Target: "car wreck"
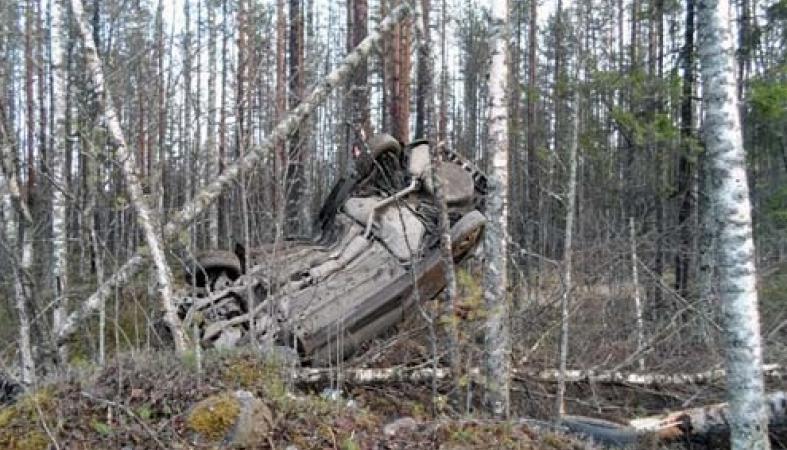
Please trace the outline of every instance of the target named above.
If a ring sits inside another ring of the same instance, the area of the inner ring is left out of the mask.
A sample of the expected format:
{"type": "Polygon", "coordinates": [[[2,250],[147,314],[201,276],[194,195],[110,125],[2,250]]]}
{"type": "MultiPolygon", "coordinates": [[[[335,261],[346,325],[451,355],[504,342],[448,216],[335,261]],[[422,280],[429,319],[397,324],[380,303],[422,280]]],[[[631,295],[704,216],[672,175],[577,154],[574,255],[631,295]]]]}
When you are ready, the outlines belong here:
{"type": "Polygon", "coordinates": [[[445,287],[445,279],[439,253],[438,205],[435,199],[435,177],[441,182],[451,229],[453,259],[458,263],[468,257],[479,243],[486,221],[481,212],[486,192],[486,177],[473,164],[452,151],[440,148],[442,162],[433,168],[429,142],[419,141],[403,146],[389,135],[379,135],[369,140],[366,150],[357,155],[353,174],[336,182],[314,221],[315,235],[310,239],[284,240],[248,250],[237,244],[233,252],[214,250],[200,253],[188,267],[185,274],[189,287],[178,298],[178,310],[184,326],[197,332],[202,346],[224,348],[256,342],[265,345],[284,346],[297,350],[300,361],[320,365],[348,357],[366,341],[385,332],[400,321],[417,298],[432,299],[445,287]]]}

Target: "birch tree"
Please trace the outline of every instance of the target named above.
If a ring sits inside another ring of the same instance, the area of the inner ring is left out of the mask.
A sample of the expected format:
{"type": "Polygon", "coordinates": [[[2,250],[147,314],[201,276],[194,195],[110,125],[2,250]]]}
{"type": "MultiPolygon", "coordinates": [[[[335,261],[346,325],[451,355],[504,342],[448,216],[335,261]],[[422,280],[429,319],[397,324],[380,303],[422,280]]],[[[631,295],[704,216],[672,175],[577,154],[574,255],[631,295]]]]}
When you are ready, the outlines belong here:
{"type": "Polygon", "coordinates": [[[490,192],[487,202],[488,222],[483,243],[486,257],[483,292],[487,311],[485,344],[486,370],[486,404],[492,414],[497,417],[508,416],[510,407],[509,388],[510,357],[509,310],[507,295],[508,197],[508,149],[506,83],[509,74],[506,58],[508,1],[495,1],[491,9],[490,46],[492,53],[489,80],[489,110],[488,127],[491,163],[490,192]]]}
{"type": "Polygon", "coordinates": [[[36,375],[35,362],[33,358],[30,331],[30,322],[28,310],[29,296],[29,283],[25,283],[26,270],[29,266],[32,258],[32,246],[25,239],[25,233],[32,222],[32,217],[26,202],[22,199],[16,175],[16,167],[12,167],[12,152],[16,151],[12,144],[12,138],[7,126],[4,111],[4,104],[0,101],[0,197],[4,223],[7,247],[12,265],[12,269],[14,296],[14,307],[16,311],[18,323],[17,342],[20,354],[20,377],[23,384],[30,385],[35,382],[36,375]],[[21,265],[17,258],[20,238],[25,243],[21,265]],[[18,216],[24,220],[25,226],[19,227],[18,216]]]}
{"type": "MultiPolygon", "coordinates": [[[[61,0],[54,0],[52,4],[52,18],[51,37],[53,94],[51,115],[55,126],[54,133],[54,146],[52,150],[52,182],[54,186],[52,192],[52,276],[54,301],[53,320],[53,326],[56,330],[61,326],[67,314],[67,301],[66,292],[68,284],[68,268],[66,210],[65,192],[67,188],[65,175],[66,133],[66,125],[65,120],[67,87],[66,70],[65,44],[62,40],[67,30],[64,12],[61,0]]],[[[66,355],[63,350],[60,357],[64,359],[66,355]]],[[[64,350],[65,346],[59,349],[64,350]]]]}
{"type": "MultiPolygon", "coordinates": [[[[165,321],[171,332],[176,351],[180,353],[187,349],[186,340],[177,312],[172,300],[172,276],[158,232],[160,228],[158,214],[151,209],[144,195],[140,180],[136,172],[135,159],[127,147],[124,135],[110,93],[105,84],[103,71],[89,26],[84,17],[84,10],[81,0],[71,0],[70,4],[85,53],[85,62],[104,116],[110,136],[114,144],[117,157],[120,161],[123,175],[131,202],[134,207],[138,222],[143,231],[148,248],[155,267],[161,304],[165,321]]],[[[61,321],[59,330],[66,326],[61,321]]]]}
{"type": "MultiPolygon", "coordinates": [[[[577,168],[577,158],[579,135],[579,119],[580,111],[579,107],[580,99],[579,87],[575,86],[575,90],[573,98],[574,107],[572,123],[572,132],[569,150],[569,177],[566,198],[566,218],[564,248],[564,255],[563,294],[561,300],[561,322],[559,368],[560,375],[558,382],[557,409],[559,418],[565,414],[565,404],[564,400],[565,388],[565,375],[568,352],[569,326],[569,305],[572,293],[573,247],[573,231],[576,212],[577,168]]],[[[579,83],[578,75],[575,82],[579,83]]]]}
{"type": "Polygon", "coordinates": [[[723,328],[730,414],[731,443],[732,449],[769,449],[768,424],[764,401],[761,336],[756,281],[755,258],[750,204],[739,110],[737,106],[733,37],[730,28],[730,5],[728,0],[698,0],[697,5],[698,31],[698,51],[700,59],[705,113],[704,136],[713,182],[711,193],[719,231],[717,260],[720,277],[719,288],[723,311],[723,328]]]}
{"type": "Polygon", "coordinates": [[[2,199],[0,206],[3,216],[7,246],[6,251],[11,253],[12,258],[10,258],[13,268],[14,306],[16,310],[18,323],[17,342],[19,348],[20,362],[20,381],[25,385],[31,385],[35,380],[35,365],[32,354],[30,334],[30,324],[27,306],[27,298],[22,281],[23,274],[14,258],[16,256],[18,227],[11,194],[10,181],[5,179],[1,170],[0,172],[0,195],[2,199]]]}

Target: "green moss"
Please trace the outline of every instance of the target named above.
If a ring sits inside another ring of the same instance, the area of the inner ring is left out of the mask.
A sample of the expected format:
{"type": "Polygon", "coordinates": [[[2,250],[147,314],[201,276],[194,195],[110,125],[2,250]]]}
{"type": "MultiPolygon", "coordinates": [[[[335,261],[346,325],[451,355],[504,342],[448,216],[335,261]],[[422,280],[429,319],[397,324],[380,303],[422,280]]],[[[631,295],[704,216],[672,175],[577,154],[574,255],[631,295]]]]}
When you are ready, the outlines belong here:
{"type": "Polygon", "coordinates": [[[47,422],[55,406],[55,400],[52,392],[46,388],[35,392],[24,395],[12,406],[0,410],[0,448],[12,450],[43,450],[48,448],[49,440],[41,427],[42,421],[47,422]]]}
{"type": "Polygon", "coordinates": [[[252,388],[260,383],[261,373],[261,366],[254,361],[243,358],[231,358],[228,363],[222,377],[228,382],[242,388],[247,389],[252,388]]]}
{"type": "Polygon", "coordinates": [[[350,438],[346,438],[342,443],[341,445],[341,449],[344,450],[361,450],[360,446],[356,443],[350,438]]]}
{"type": "Polygon", "coordinates": [[[35,430],[26,433],[18,438],[12,438],[12,440],[8,442],[8,446],[2,448],[6,448],[9,450],[45,450],[49,447],[50,442],[46,435],[39,431],[35,430]]]}
{"type": "Polygon", "coordinates": [[[240,412],[240,406],[237,400],[232,393],[225,393],[210,397],[197,404],[188,416],[187,423],[191,430],[210,440],[215,441],[223,438],[235,423],[240,412]]]}

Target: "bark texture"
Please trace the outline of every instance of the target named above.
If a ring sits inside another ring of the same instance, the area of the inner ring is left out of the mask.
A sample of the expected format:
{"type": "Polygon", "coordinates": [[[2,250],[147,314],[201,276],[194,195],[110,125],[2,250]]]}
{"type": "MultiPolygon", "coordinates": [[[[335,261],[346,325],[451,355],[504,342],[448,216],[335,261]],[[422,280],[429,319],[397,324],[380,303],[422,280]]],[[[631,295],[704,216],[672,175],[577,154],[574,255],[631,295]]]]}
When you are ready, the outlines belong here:
{"type": "MultiPolygon", "coordinates": [[[[137,215],[137,220],[143,231],[151,257],[155,265],[160,298],[164,319],[171,331],[176,351],[181,353],[187,349],[186,337],[181,327],[177,312],[172,300],[172,273],[167,263],[163,245],[158,233],[160,226],[158,214],[150,208],[144,195],[141,182],[136,171],[134,155],[128,149],[122,129],[109,92],[106,87],[102,68],[88,24],[84,18],[84,10],[81,0],[71,0],[73,15],[84,47],[86,67],[92,79],[96,96],[99,100],[109,133],[115,147],[116,154],[122,165],[122,170],[129,196],[137,215]]],[[[64,317],[61,324],[61,329],[66,326],[64,317]]]]}
{"type": "Polygon", "coordinates": [[[719,286],[722,303],[731,443],[733,449],[766,449],[770,447],[768,437],[768,423],[764,400],[760,322],[757,297],[751,212],[739,111],[736,102],[736,88],[733,39],[730,28],[729,0],[700,0],[697,4],[698,32],[698,50],[700,59],[705,111],[704,136],[711,167],[712,190],[719,230],[718,249],[718,266],[721,280],[719,286]]]}
{"type": "Polygon", "coordinates": [[[580,113],[579,106],[580,97],[578,87],[575,87],[574,100],[574,112],[572,130],[572,138],[569,151],[569,177],[567,191],[567,201],[564,251],[564,280],[563,295],[561,301],[561,326],[560,349],[560,375],[558,384],[557,407],[558,417],[564,416],[565,412],[564,396],[565,392],[565,375],[568,351],[569,325],[569,305],[572,293],[573,229],[576,207],[577,173],[577,159],[579,132],[579,117],[580,113]]]}
{"type": "Polygon", "coordinates": [[[53,87],[52,114],[55,126],[54,135],[55,146],[52,150],[52,181],[54,185],[52,193],[52,274],[54,300],[53,325],[55,329],[61,326],[67,314],[67,303],[66,290],[68,285],[67,278],[68,272],[67,247],[66,206],[65,193],[67,189],[65,173],[65,157],[67,150],[66,143],[67,139],[65,117],[67,102],[66,98],[67,88],[65,45],[61,38],[67,33],[65,17],[65,11],[62,7],[62,0],[54,0],[52,4],[52,40],[51,44],[52,56],[53,87]]]}
{"type": "Polygon", "coordinates": [[[506,57],[508,1],[493,2],[491,13],[490,46],[492,53],[489,81],[489,115],[488,128],[492,166],[490,181],[490,192],[487,202],[488,222],[483,243],[486,259],[483,290],[487,313],[485,343],[486,371],[486,403],[491,414],[499,417],[508,416],[510,408],[509,386],[510,382],[510,356],[509,303],[507,295],[508,197],[508,148],[506,84],[508,73],[506,57]]]}

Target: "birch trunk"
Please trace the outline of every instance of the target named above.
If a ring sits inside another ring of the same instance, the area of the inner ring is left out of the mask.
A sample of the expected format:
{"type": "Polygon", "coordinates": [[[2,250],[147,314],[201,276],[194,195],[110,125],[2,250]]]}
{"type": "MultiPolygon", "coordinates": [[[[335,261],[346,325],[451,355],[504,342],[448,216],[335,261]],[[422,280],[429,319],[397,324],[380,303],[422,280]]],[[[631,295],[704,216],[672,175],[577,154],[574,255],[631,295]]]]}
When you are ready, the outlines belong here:
{"type": "Polygon", "coordinates": [[[508,151],[506,81],[508,77],[508,68],[506,58],[508,1],[495,1],[491,10],[490,46],[492,57],[489,79],[489,115],[488,128],[492,166],[490,181],[490,194],[487,201],[487,213],[489,221],[486,228],[484,242],[486,261],[483,290],[487,312],[485,344],[486,370],[486,403],[492,415],[499,417],[508,417],[510,410],[509,386],[510,382],[510,357],[509,308],[507,295],[508,197],[508,151]]]}
{"type": "MultiPolygon", "coordinates": [[[[634,294],[635,317],[637,330],[637,353],[642,352],[644,345],[644,324],[643,320],[641,299],[640,295],[638,271],[635,232],[635,225],[634,218],[630,216],[629,224],[632,265],[632,279],[634,294]]],[[[643,356],[638,359],[638,366],[640,371],[645,371],[645,361],[643,356]]]]}
{"type": "MultiPolygon", "coordinates": [[[[396,24],[410,15],[411,9],[406,3],[393,10],[389,16],[381,22],[379,31],[371,33],[352,53],[347,56],[342,64],[324,78],[304,101],[284,119],[278,123],[265,142],[260,145],[252,147],[251,151],[226,168],[221,175],[215,177],[177,212],[172,214],[170,220],[164,227],[163,235],[165,242],[178,238],[178,233],[213,204],[222,193],[236,182],[241,172],[251,170],[257,162],[272,151],[274,143],[285,138],[308,117],[333,89],[345,82],[363,60],[392,28],[396,24]]],[[[124,285],[145,266],[146,257],[138,251],[133,255],[67,318],[62,329],[57,330],[57,340],[62,342],[70,337],[76,330],[78,324],[96,310],[102,301],[112,295],[116,287],[124,285]]]]}
{"type": "MultiPolygon", "coordinates": [[[[635,387],[693,386],[717,384],[724,379],[726,373],[722,368],[703,372],[693,373],[645,373],[604,370],[565,370],[565,383],[584,383],[616,385],[635,387]]],[[[375,368],[342,369],[346,381],[351,384],[361,384],[415,382],[425,382],[434,380],[448,380],[454,376],[451,368],[439,367],[399,367],[375,368]]],[[[554,369],[533,370],[529,369],[511,369],[512,376],[528,381],[553,384],[557,382],[560,376],[560,370],[554,369]]],[[[337,369],[303,368],[296,371],[294,378],[298,383],[318,383],[329,382],[335,379],[337,369]]],[[[764,366],[766,376],[775,380],[781,380],[785,374],[785,368],[775,363],[764,366]]],[[[468,367],[467,376],[473,380],[481,382],[482,369],[478,367],[468,367]]]]}
{"type": "MultiPolygon", "coordinates": [[[[67,315],[68,260],[67,249],[66,204],[65,194],[67,180],[65,176],[66,134],[67,81],[66,72],[67,64],[65,52],[65,44],[62,40],[67,31],[65,14],[61,0],[54,0],[51,5],[52,25],[51,30],[52,76],[53,82],[52,117],[54,125],[54,146],[52,150],[52,181],[54,185],[52,192],[52,258],[53,306],[53,326],[56,331],[61,326],[67,315]]],[[[65,362],[67,357],[66,346],[59,346],[61,361],[65,362]]]]}
{"type": "Polygon", "coordinates": [[[705,111],[704,135],[713,183],[711,193],[719,229],[717,261],[721,280],[719,286],[723,312],[723,331],[725,342],[731,445],[733,449],[769,449],[768,422],[765,406],[762,367],[762,353],[750,204],[739,111],[736,102],[736,84],[734,68],[733,39],[730,28],[730,5],[728,0],[700,0],[697,5],[698,27],[698,50],[700,58],[705,111]]]}
{"type": "MultiPolygon", "coordinates": [[[[215,177],[219,175],[220,158],[218,148],[216,144],[216,43],[215,14],[213,2],[206,1],[207,15],[208,37],[208,90],[207,99],[208,103],[207,110],[207,144],[209,157],[207,182],[215,177]]],[[[217,204],[212,204],[209,211],[208,240],[211,248],[218,248],[219,218],[219,210],[217,204]]]]}
{"type": "MultiPolygon", "coordinates": [[[[161,304],[163,311],[164,319],[171,331],[176,352],[181,353],[187,349],[186,338],[181,326],[177,311],[172,301],[172,276],[166,258],[161,240],[156,232],[160,228],[158,214],[150,208],[144,195],[136,169],[133,154],[129,151],[109,92],[105,83],[101,65],[89,27],[84,18],[84,10],[81,0],[71,0],[70,2],[76,24],[84,47],[86,67],[89,72],[106,121],[109,133],[114,143],[117,156],[122,165],[122,171],[130,198],[136,213],[138,222],[143,231],[155,267],[161,304]]],[[[66,323],[60,323],[61,328],[55,328],[59,331],[66,323]]]]}
{"type": "Polygon", "coordinates": [[[567,195],[566,220],[564,248],[564,289],[561,301],[561,325],[559,375],[557,397],[557,414],[560,419],[565,413],[565,378],[568,350],[569,322],[569,306],[572,288],[573,227],[576,207],[577,160],[579,129],[580,102],[579,79],[577,75],[574,96],[574,107],[571,142],[569,149],[569,175],[567,195]]]}
{"type": "MultiPolygon", "coordinates": [[[[13,267],[14,304],[17,312],[18,326],[18,340],[20,359],[20,380],[24,385],[29,386],[35,382],[35,365],[32,355],[32,349],[30,337],[30,323],[27,310],[27,298],[22,281],[23,274],[19,269],[14,258],[9,258],[13,267]]],[[[2,171],[0,171],[0,189],[3,189],[2,196],[2,208],[5,227],[6,240],[8,244],[8,251],[16,253],[18,247],[17,242],[18,224],[9,187],[11,183],[5,180],[2,171]]]]}

